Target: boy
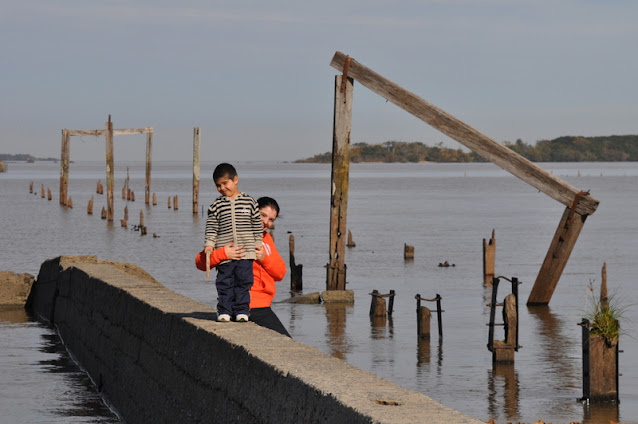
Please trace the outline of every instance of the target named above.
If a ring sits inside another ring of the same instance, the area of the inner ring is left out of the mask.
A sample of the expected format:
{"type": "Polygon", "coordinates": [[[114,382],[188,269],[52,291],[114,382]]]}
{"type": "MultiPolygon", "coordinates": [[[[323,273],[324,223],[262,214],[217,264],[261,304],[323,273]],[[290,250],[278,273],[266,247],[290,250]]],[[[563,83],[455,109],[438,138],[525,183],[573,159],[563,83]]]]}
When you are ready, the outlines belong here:
{"type": "Polygon", "coordinates": [[[253,260],[257,258],[255,248],[261,248],[262,242],[262,225],[257,202],[250,196],[239,191],[238,186],[239,179],[235,168],[227,163],[221,163],[214,169],[213,177],[217,190],[221,195],[209,206],[205,234],[205,252],[209,252],[233,242],[235,246],[246,246],[246,254],[243,259],[223,262],[217,266],[216,286],[218,293],[218,322],[229,322],[234,315],[236,322],[247,322],[249,317],[250,289],[253,283],[253,260]]]}

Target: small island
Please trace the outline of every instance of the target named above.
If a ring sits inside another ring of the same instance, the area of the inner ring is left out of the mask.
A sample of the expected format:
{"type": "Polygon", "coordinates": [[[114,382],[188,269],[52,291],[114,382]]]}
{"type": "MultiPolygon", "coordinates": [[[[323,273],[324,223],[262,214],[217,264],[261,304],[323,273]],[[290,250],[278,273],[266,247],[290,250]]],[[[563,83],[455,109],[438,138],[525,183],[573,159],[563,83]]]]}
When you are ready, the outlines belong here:
{"type": "MultiPolygon", "coordinates": [[[[550,140],[540,140],[534,145],[527,144],[520,139],[513,143],[505,142],[504,145],[532,162],[597,162],[638,161],[638,135],[614,135],[610,136],[585,137],[579,136],[565,136],[550,140]]],[[[350,148],[350,163],[365,163],[382,162],[386,163],[451,162],[487,162],[484,158],[473,152],[466,152],[461,149],[444,148],[441,142],[432,147],[428,146],[421,142],[410,142],[389,141],[379,144],[370,144],[363,142],[352,144],[350,148]]],[[[331,151],[311,157],[294,161],[298,163],[330,163],[332,155],[331,151]]]]}

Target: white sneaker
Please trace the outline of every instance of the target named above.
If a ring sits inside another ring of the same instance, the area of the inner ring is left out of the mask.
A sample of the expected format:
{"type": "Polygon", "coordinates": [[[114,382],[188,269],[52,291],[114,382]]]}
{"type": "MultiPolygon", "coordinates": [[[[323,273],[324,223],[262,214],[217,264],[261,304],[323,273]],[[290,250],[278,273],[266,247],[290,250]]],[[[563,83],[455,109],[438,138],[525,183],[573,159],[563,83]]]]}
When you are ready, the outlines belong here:
{"type": "Polygon", "coordinates": [[[249,319],[248,315],[244,314],[238,314],[236,317],[236,321],[239,322],[248,322],[249,320],[249,319]]]}
{"type": "Polygon", "coordinates": [[[220,314],[222,315],[218,315],[217,320],[219,322],[230,322],[230,315],[228,314],[220,314]]]}

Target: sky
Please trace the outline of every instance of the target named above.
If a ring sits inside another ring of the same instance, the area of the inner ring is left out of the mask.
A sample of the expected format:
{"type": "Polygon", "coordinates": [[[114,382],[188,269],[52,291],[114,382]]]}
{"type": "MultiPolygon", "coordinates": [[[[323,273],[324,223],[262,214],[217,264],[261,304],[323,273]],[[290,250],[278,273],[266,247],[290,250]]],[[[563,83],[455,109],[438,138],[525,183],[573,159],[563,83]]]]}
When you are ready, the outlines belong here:
{"type": "MultiPolygon", "coordinates": [[[[153,127],[153,160],[192,160],[193,127],[201,127],[201,159],[212,161],[293,160],[331,151],[335,70],[329,64],[335,52],[340,51],[499,142],[522,140],[529,144],[566,135],[596,136],[638,134],[638,1],[549,0],[325,0],[313,2],[282,0],[179,0],[0,0],[0,153],[27,153],[39,157],[60,157],[61,129],[102,129],[110,114],[115,128],[153,127]]],[[[355,82],[351,142],[419,141],[431,146],[440,143],[456,149],[463,146],[355,82]]],[[[71,137],[71,160],[104,160],[104,137],[71,137]]],[[[113,157],[145,159],[145,135],[115,136],[113,157]]]]}

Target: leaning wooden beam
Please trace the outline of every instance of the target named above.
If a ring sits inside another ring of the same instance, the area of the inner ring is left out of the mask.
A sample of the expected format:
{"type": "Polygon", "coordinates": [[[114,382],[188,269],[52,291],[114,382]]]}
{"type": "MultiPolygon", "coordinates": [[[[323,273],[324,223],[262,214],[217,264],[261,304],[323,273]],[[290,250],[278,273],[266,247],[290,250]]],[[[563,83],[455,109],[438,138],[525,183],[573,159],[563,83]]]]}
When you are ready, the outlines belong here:
{"type": "Polygon", "coordinates": [[[551,298],[585,222],[587,215],[581,215],[575,212],[571,207],[565,209],[562,217],[533,287],[528,298],[527,305],[544,305],[548,304],[551,298]]]}
{"type": "MultiPolygon", "coordinates": [[[[348,75],[364,86],[395,104],[490,161],[563,204],[569,206],[579,190],[524,158],[505,146],[500,144],[449,114],[352,59],[350,59],[348,75]]],[[[576,212],[582,215],[588,215],[594,212],[599,202],[588,194],[579,203],[576,212]]],[[[331,66],[341,71],[344,67],[347,56],[340,52],[336,52],[331,62],[331,66]]]]}
{"type": "Polygon", "coordinates": [[[345,248],[347,232],[347,213],[349,178],[349,152],[353,94],[353,84],[352,79],[339,75],[335,79],[333,142],[332,171],[331,183],[330,225],[329,250],[330,260],[327,266],[327,290],[345,290],[346,279],[345,248]]]}

